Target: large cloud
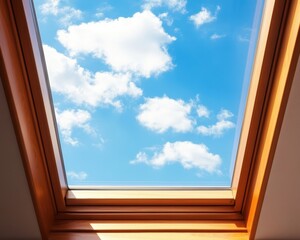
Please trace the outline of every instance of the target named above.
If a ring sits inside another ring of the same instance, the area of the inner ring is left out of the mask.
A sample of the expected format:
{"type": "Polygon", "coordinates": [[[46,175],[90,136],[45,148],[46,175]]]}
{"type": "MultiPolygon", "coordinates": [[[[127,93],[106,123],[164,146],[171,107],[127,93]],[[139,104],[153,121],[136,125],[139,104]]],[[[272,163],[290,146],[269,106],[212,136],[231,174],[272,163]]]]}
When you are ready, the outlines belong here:
{"type": "Polygon", "coordinates": [[[218,121],[213,125],[211,125],[207,127],[202,125],[198,127],[197,128],[197,132],[203,135],[210,136],[220,136],[227,130],[235,127],[235,124],[231,121],[227,119],[229,119],[233,117],[233,114],[229,111],[223,108],[217,116],[218,121]]]}
{"type": "Polygon", "coordinates": [[[174,11],[178,11],[182,13],[185,13],[186,11],[186,7],[187,1],[185,0],[143,0],[144,4],[141,6],[145,9],[147,9],[149,10],[156,7],[160,7],[165,6],[174,11]]]}
{"type": "Polygon", "coordinates": [[[147,98],[144,104],[140,105],[140,111],[136,119],[144,126],[158,133],[162,133],[170,129],[174,130],[176,132],[186,132],[192,130],[193,126],[193,122],[190,118],[189,115],[191,111],[192,105],[181,100],[177,100],[169,98],[166,96],[163,97],[147,98]]]}
{"type": "Polygon", "coordinates": [[[114,20],[107,19],[96,22],[89,22],[71,26],[66,30],[60,30],[57,34],[57,38],[65,48],[67,48],[72,56],[79,54],[92,54],[94,57],[102,59],[116,72],[130,72],[145,77],[149,77],[168,70],[172,67],[172,60],[167,51],[167,45],[176,39],[168,34],[163,29],[161,20],[150,11],[137,12],[131,17],[126,18],[120,17],[114,20]]]}
{"type": "Polygon", "coordinates": [[[222,161],[220,156],[216,154],[211,153],[207,147],[203,144],[197,144],[187,141],[182,142],[178,141],[173,143],[169,142],[165,143],[163,147],[160,151],[154,153],[152,157],[150,157],[144,152],[139,152],[136,157],[137,158],[129,163],[134,164],[143,163],[149,165],[156,168],[160,168],[168,164],[177,163],[181,164],[185,169],[197,168],[197,169],[206,171],[210,173],[218,172],[222,161]]]}
{"type": "Polygon", "coordinates": [[[136,87],[135,83],[131,79],[131,75],[127,73],[125,74],[116,74],[108,72],[97,72],[93,74],[80,66],[75,59],[67,57],[50,46],[45,45],[43,46],[47,65],[51,88],[55,92],[62,94],[68,98],[68,99],[77,104],[86,104],[95,107],[101,105],[112,105],[118,108],[122,108],[119,97],[126,95],[133,97],[137,97],[142,95],[142,90],[136,87]]]}

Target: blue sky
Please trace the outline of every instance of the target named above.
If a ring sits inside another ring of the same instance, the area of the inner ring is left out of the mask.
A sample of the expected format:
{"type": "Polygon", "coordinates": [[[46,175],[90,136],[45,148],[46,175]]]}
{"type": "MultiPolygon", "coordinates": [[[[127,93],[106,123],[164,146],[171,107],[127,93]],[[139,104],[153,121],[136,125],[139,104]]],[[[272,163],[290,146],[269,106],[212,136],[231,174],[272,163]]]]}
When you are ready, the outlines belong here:
{"type": "Polygon", "coordinates": [[[215,0],[203,1],[181,0],[112,0],[108,1],[56,0],[34,0],[35,4],[52,93],[67,176],[69,185],[130,186],[230,186],[235,156],[255,47],[263,5],[261,1],[256,2],[252,0],[242,1],[215,0]]]}

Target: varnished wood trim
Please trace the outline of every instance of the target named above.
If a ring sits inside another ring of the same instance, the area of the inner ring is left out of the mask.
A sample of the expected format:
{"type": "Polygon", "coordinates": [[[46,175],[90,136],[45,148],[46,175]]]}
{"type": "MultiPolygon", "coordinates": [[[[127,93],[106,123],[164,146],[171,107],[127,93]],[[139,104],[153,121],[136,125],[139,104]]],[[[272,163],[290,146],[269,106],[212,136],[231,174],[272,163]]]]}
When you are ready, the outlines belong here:
{"type": "Polygon", "coordinates": [[[140,205],[139,207],[134,205],[79,205],[81,206],[75,205],[77,206],[67,206],[65,212],[77,214],[75,213],[135,213],[133,212],[140,213],[144,212],[147,213],[157,213],[161,212],[168,213],[194,213],[198,214],[203,213],[230,213],[234,212],[234,206],[228,205],[229,206],[215,205],[186,205],[168,205],[170,206],[162,205],[140,205]]]}
{"type": "Polygon", "coordinates": [[[64,168],[61,157],[62,156],[59,143],[58,134],[56,130],[52,100],[50,90],[49,82],[47,78],[47,70],[45,64],[41,43],[33,5],[31,1],[11,0],[13,10],[20,41],[21,49],[23,53],[25,66],[27,71],[28,79],[33,100],[34,105],[38,120],[38,126],[42,141],[44,154],[50,174],[51,184],[55,198],[58,211],[62,211],[65,205],[64,200],[66,194],[67,188],[66,178],[64,168]]]}
{"type": "Polygon", "coordinates": [[[54,200],[45,157],[43,147],[40,136],[39,128],[34,103],[31,95],[29,82],[20,43],[13,12],[11,6],[11,2],[6,0],[0,0],[0,45],[1,52],[0,61],[0,73],[14,126],[21,154],[35,209],[40,229],[43,236],[45,236],[49,233],[56,214],[56,209],[54,200]]]}
{"type": "Polygon", "coordinates": [[[68,213],[66,212],[57,214],[57,219],[77,220],[100,220],[98,219],[105,220],[116,221],[120,220],[129,221],[136,220],[143,221],[166,220],[164,221],[183,220],[187,221],[202,220],[225,220],[227,221],[232,220],[236,221],[237,220],[242,220],[245,218],[239,213],[234,213],[230,212],[226,213],[218,212],[178,212],[174,211],[172,212],[168,211],[164,212],[154,212],[138,211],[135,208],[133,212],[84,212],[76,213],[72,212],[68,213]]]}
{"type": "Polygon", "coordinates": [[[283,34],[283,40],[280,49],[278,61],[273,75],[274,81],[271,91],[271,93],[263,129],[262,136],[256,158],[256,162],[254,166],[249,187],[247,190],[248,195],[245,200],[245,204],[243,212],[248,230],[250,234],[250,239],[254,239],[259,217],[271,167],[284,115],[289,94],[300,52],[300,1],[296,0],[290,2],[290,7],[287,16],[287,22],[283,34]]]}
{"type": "Polygon", "coordinates": [[[192,191],[186,190],[123,190],[69,190],[66,201],[67,205],[66,214],[60,214],[60,218],[87,219],[112,219],[110,220],[131,219],[149,220],[158,219],[196,220],[201,219],[242,219],[240,213],[234,213],[234,201],[231,190],[196,190],[192,191]]]}
{"type": "Polygon", "coordinates": [[[265,116],[265,109],[268,104],[268,89],[272,84],[272,70],[277,57],[276,51],[280,46],[280,29],[282,29],[282,23],[284,20],[284,14],[288,5],[288,1],[280,1],[270,0],[266,2],[261,29],[258,41],[257,50],[254,62],[253,69],[246,108],[237,157],[237,160],[234,173],[232,187],[233,194],[236,200],[235,210],[241,211],[243,204],[250,172],[251,166],[256,160],[255,157],[255,153],[261,141],[260,134],[263,127],[263,120],[265,116]]]}

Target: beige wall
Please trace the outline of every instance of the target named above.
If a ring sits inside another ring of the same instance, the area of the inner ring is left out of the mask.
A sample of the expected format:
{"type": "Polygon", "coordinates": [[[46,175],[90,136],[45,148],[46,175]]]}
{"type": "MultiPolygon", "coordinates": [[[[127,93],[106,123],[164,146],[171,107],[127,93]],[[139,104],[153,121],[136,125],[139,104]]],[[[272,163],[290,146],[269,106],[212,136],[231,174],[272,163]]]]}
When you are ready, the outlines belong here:
{"type": "Polygon", "coordinates": [[[3,89],[2,83],[0,80],[0,193],[0,239],[41,239],[40,234],[27,182],[18,147],[13,127],[9,113],[8,108],[3,89]]]}

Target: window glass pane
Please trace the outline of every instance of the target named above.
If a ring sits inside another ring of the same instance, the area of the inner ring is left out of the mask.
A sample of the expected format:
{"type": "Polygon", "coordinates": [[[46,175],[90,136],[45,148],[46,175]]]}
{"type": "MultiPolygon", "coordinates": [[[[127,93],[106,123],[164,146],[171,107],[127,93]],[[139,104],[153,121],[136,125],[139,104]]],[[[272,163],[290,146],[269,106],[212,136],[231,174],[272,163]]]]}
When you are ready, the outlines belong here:
{"type": "Polygon", "coordinates": [[[55,110],[64,162],[69,185],[100,186],[143,186],[230,187],[252,68],[264,4],[262,0],[255,1],[211,0],[202,1],[182,0],[105,0],[101,1],[97,0],[34,0],[39,25],[55,110]]]}

